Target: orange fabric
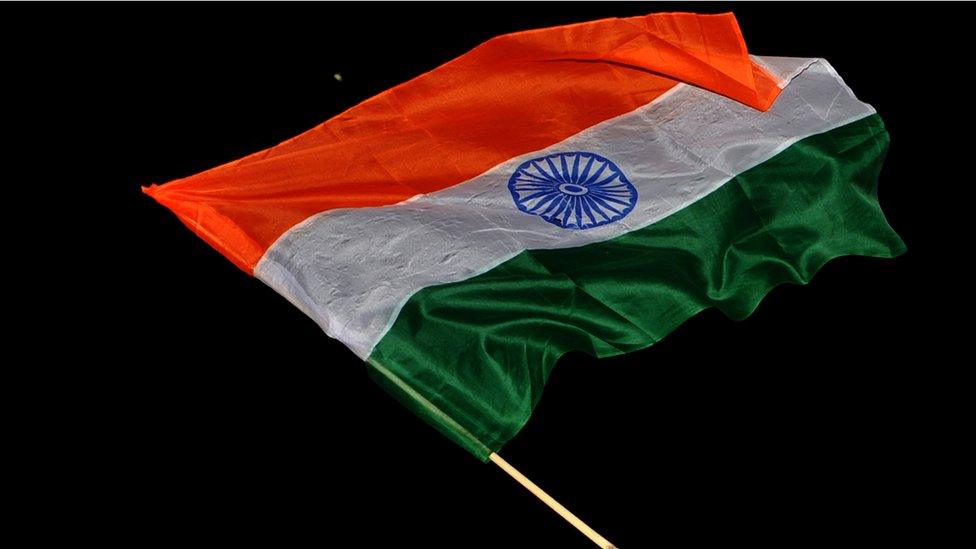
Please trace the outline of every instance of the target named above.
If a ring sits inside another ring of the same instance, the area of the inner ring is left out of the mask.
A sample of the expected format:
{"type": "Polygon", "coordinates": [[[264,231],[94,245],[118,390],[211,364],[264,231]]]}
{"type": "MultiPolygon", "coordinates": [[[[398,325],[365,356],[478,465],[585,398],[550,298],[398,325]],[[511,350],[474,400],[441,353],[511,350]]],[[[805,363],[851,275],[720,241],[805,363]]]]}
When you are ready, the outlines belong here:
{"type": "Polygon", "coordinates": [[[268,247],[288,229],[312,215],[335,208],[387,205],[463,182],[512,157],[549,146],[595,124],[643,106],[682,81],[695,85],[766,111],[780,91],[773,77],[751,62],[734,16],[671,13],[621,19],[610,19],[499,36],[436,69],[375,96],[299,136],[271,148],[193,176],[144,190],[179,216],[184,223],[249,274],[268,247]]]}

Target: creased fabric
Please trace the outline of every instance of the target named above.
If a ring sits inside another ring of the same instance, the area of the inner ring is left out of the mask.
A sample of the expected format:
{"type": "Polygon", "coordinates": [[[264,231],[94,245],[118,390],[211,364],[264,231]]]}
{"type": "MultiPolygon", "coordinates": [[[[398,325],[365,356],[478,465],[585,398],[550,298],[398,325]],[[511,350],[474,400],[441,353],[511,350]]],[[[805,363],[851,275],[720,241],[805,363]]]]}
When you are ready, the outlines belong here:
{"type": "Polygon", "coordinates": [[[527,249],[571,248],[609,239],[661,220],[716,190],[736,175],[766,160],[799,139],[830,130],[876,112],[871,106],[859,101],[824,60],[760,58],[772,64],[776,74],[793,75],[773,106],[764,113],[700,88],[682,85],[646,106],[597,124],[549,147],[512,158],[464,183],[415,197],[395,205],[329,210],[311,217],[282,235],[267,251],[255,269],[255,275],[302,308],[328,333],[365,360],[388,328],[405,300],[424,287],[467,279],[489,269],[527,249]],[[558,190],[575,173],[585,187],[591,177],[611,187],[579,196],[596,198],[579,202],[558,190]],[[518,194],[525,204],[514,201],[510,181],[518,173],[518,194]],[[547,183],[541,169],[560,178],[547,183]]]}
{"type": "Polygon", "coordinates": [[[847,253],[891,258],[905,249],[878,207],[875,185],[889,138],[873,107],[859,101],[825,60],[749,56],[734,16],[670,13],[576,24],[500,36],[439,67],[380,94],[279,145],[206,171],[144,190],[220,253],[279,292],[365,361],[376,380],[422,418],[477,457],[485,459],[514,436],[529,417],[559,356],[574,349],[600,358],[648,347],[703,308],[716,307],[735,319],[747,316],[770,289],[783,282],[806,283],[827,260],[847,253]]]}

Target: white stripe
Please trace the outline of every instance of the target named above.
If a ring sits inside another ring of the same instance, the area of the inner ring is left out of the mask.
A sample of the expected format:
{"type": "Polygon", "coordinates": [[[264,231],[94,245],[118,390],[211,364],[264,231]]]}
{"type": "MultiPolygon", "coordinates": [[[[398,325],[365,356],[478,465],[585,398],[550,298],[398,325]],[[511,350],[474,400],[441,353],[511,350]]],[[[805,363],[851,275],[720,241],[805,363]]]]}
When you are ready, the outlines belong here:
{"type": "Polygon", "coordinates": [[[587,129],[551,147],[511,159],[462,184],[385,207],[332,210],[314,216],[288,231],[269,249],[256,268],[254,274],[311,316],[327,332],[365,359],[392,324],[402,305],[417,291],[427,286],[463,280],[487,271],[527,249],[567,248],[602,241],[649,225],[693,203],[742,172],[766,160],[798,140],[851,122],[875,112],[870,106],[858,101],[825,61],[763,57],[763,65],[785,81],[792,78],[770,110],[763,113],[695,87],[681,84],[653,103],[587,129]],[[508,186],[509,178],[522,162],[554,152],[587,151],[612,159],[640,194],[633,211],[619,221],[585,230],[566,229],[517,209],[508,186]]]}

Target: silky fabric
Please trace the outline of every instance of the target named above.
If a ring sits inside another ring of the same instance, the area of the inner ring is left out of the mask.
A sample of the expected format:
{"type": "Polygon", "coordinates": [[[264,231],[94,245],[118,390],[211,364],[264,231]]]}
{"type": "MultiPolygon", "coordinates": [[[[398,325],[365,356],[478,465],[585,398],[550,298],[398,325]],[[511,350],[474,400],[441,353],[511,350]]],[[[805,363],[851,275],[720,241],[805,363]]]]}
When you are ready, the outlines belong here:
{"type": "Polygon", "coordinates": [[[652,224],[688,206],[728,182],[730,178],[765,161],[798,140],[830,130],[875,113],[873,107],[858,100],[826,60],[758,58],[759,63],[774,65],[773,73],[789,81],[771,108],[765,113],[693,86],[680,85],[665,97],[632,112],[604,121],[550,147],[511,159],[466,182],[389,206],[326,211],[306,220],[278,239],[255,268],[254,275],[301,309],[327,333],[365,360],[391,325],[404,301],[426,286],[457,282],[478,275],[528,249],[573,248],[606,240],[652,224]],[[551,223],[518,207],[509,185],[511,175],[527,160],[566,151],[588,151],[608,156],[633,186],[636,196],[631,210],[620,220],[582,230],[551,223]]]}
{"type": "Polygon", "coordinates": [[[733,14],[664,13],[621,19],[609,19],[498,36],[440,67],[375,96],[316,127],[267,150],[161,186],[152,185],[144,190],[174,213],[193,231],[249,274],[266,251],[282,234],[311,216],[331,209],[382,206],[464,182],[515,156],[546,147],[595,124],[644,106],[680,83],[688,83],[760,110],[767,110],[780,92],[779,81],[751,60],[733,14]]]}
{"type": "Polygon", "coordinates": [[[904,245],[887,223],[877,201],[876,181],[890,139],[879,116],[875,115],[800,141],[766,162],[744,172],[698,202],[650,226],[606,241],[570,249],[527,251],[481,275],[463,281],[422,289],[407,302],[391,328],[367,361],[376,380],[422,418],[483,461],[515,435],[526,422],[557,359],[567,351],[581,351],[600,358],[648,347],[704,308],[715,307],[736,320],[748,316],[772,287],[785,282],[804,283],[829,259],[848,254],[891,258],[905,251],[904,245]]]}

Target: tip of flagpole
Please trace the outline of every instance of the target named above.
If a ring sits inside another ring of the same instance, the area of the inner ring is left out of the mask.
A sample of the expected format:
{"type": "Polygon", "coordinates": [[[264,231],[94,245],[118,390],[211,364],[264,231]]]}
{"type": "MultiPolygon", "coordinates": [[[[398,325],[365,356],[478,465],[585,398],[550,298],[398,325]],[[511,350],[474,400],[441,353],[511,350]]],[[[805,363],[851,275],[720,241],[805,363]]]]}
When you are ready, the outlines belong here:
{"type": "Polygon", "coordinates": [[[507,462],[496,453],[492,452],[488,458],[519,483],[587,537],[602,549],[616,549],[616,547],[562,505],[507,462]]]}

